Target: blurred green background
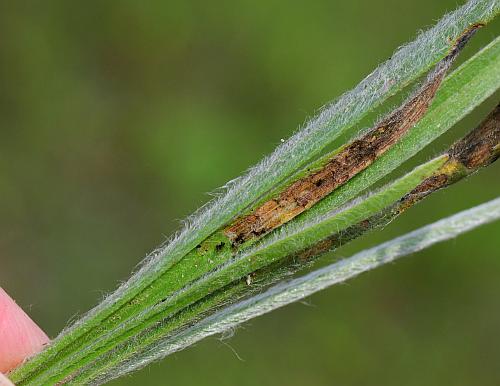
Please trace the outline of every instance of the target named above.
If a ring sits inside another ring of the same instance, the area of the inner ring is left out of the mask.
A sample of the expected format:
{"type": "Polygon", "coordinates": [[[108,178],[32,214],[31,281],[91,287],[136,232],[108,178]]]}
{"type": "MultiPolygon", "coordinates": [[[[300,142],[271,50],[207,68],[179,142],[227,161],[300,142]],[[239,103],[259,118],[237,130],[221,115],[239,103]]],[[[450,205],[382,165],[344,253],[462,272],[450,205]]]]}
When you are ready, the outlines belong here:
{"type": "MultiPolygon", "coordinates": [[[[179,227],[179,221],[209,199],[207,193],[243,172],[287,137],[321,106],[355,85],[398,47],[457,6],[457,0],[314,0],[292,2],[267,0],[237,1],[0,1],[0,284],[54,337],[70,319],[86,311],[124,279],[145,254],[179,227]]],[[[249,323],[227,342],[212,337],[130,377],[115,381],[114,385],[418,385],[500,385],[500,250],[498,222],[309,298],[310,307],[298,303],[249,323]]],[[[497,196],[500,190],[497,164],[445,192],[438,193],[384,229],[336,252],[335,258],[497,196]]],[[[430,158],[479,121],[496,102],[494,97],[413,162],[430,158]]],[[[499,33],[498,22],[479,33],[463,55],[467,56],[499,33]]]]}

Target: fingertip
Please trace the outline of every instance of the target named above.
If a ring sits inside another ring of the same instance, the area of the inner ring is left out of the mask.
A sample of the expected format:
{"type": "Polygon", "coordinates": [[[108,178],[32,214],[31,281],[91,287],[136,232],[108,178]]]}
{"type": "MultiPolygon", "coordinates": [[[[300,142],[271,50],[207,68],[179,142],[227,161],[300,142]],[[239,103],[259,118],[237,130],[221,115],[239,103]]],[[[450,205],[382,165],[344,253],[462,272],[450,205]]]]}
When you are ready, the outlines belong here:
{"type": "Polygon", "coordinates": [[[47,336],[0,286],[0,372],[6,372],[14,368],[21,363],[26,358],[40,351],[49,340],[47,336]]]}
{"type": "Polygon", "coordinates": [[[14,385],[6,376],[1,373],[0,374],[0,386],[14,386],[14,385]]]}

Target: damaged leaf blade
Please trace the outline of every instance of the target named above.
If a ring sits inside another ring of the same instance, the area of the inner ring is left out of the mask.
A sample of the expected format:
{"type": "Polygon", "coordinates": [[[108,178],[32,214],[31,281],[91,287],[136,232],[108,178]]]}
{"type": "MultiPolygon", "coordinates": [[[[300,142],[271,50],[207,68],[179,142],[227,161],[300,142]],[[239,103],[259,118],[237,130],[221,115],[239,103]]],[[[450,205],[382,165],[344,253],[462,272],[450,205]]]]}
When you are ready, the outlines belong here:
{"type": "Polygon", "coordinates": [[[477,23],[466,29],[463,34],[459,37],[447,56],[437,64],[428,76],[426,81],[412,97],[400,107],[391,113],[367,133],[336,152],[320,170],[300,179],[284,190],[277,198],[269,200],[249,214],[238,220],[224,231],[233,244],[240,244],[267,233],[291,220],[311,207],[369,166],[399,140],[423,117],[430,105],[446,74],[461,50],[468,41],[483,24],[477,23]]]}

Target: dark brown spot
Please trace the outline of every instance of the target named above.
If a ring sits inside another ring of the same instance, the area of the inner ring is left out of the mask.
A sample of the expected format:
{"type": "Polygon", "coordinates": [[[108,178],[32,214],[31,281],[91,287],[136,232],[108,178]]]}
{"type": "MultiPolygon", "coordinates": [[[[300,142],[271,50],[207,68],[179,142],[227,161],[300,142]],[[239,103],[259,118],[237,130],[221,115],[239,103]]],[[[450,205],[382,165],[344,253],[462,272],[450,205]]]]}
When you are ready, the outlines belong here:
{"type": "Polygon", "coordinates": [[[219,242],[221,243],[216,244],[215,249],[216,252],[219,252],[224,248],[225,244],[224,242],[219,242]]]}

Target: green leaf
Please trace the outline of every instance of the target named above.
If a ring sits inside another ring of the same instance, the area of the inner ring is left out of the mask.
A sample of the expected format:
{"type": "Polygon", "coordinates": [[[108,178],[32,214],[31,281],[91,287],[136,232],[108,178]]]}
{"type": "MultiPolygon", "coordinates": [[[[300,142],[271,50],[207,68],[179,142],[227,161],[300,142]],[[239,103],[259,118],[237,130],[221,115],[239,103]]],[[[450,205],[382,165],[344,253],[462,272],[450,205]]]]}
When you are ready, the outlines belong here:
{"type": "Polygon", "coordinates": [[[260,294],[225,309],[203,320],[182,332],[173,336],[168,336],[161,341],[153,343],[131,361],[126,362],[92,380],[97,384],[105,382],[136,370],[151,362],[188,347],[206,337],[230,330],[251,319],[307,297],[319,291],[357,276],[362,273],[376,268],[429,247],[434,244],[448,240],[490,222],[500,219],[500,197],[489,202],[459,213],[372,248],[356,254],[349,258],[340,261],[284,284],[279,284],[260,294]]]}
{"type": "MultiPolygon", "coordinates": [[[[42,379],[44,383],[55,383],[76,369],[92,363],[92,361],[125,341],[125,353],[119,350],[113,351],[109,363],[121,362],[129,355],[169,332],[173,327],[187,323],[193,317],[189,312],[180,320],[175,320],[174,324],[165,324],[152,329],[168,315],[172,315],[235,281],[284,257],[314,245],[329,236],[374,215],[403,197],[436,171],[448,160],[448,156],[441,156],[417,168],[398,180],[363,199],[357,200],[340,210],[333,208],[331,212],[314,219],[310,223],[296,227],[287,227],[266,237],[260,242],[245,250],[223,265],[177,293],[167,298],[153,309],[152,316],[143,322],[128,330],[118,328],[107,337],[108,345],[101,347],[91,346],[83,350],[88,352],[88,356],[68,369],[54,369],[53,373],[57,374],[52,378],[42,379]],[[141,335],[140,339],[126,341],[131,337],[144,331],[152,327],[150,334],[141,335]]],[[[99,364],[89,365],[88,371],[95,372],[94,366],[99,369],[99,364]]],[[[80,375],[77,379],[82,382],[80,375]]]]}

